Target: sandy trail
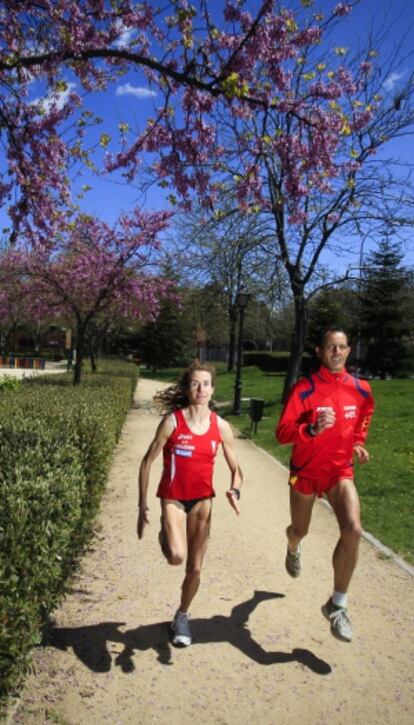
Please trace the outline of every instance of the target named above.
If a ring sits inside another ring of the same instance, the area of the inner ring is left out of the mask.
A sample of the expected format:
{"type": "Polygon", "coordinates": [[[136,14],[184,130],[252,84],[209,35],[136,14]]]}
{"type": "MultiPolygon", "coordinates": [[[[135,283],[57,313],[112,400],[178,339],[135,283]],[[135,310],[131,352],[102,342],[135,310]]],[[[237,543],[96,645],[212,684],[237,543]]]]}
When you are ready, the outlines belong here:
{"type": "Polygon", "coordinates": [[[338,535],[334,515],[324,506],[316,504],[311,531],[303,547],[303,573],[297,581],[289,578],[284,569],[285,529],[288,522],[288,498],[286,469],[247,440],[236,440],[237,454],[245,476],[240,518],[236,517],[223,495],[230,478],[221,453],[217,459],[215,478],[217,497],[214,504],[212,533],[200,590],[192,606],[194,646],[177,650],[169,645],[167,624],[176,610],[183,570],[167,566],[158,547],[159,504],[154,495],[162,461],[155,463],[151,480],[151,522],[141,543],[135,538],[137,467],[153,435],[158,420],[149,402],[159,383],[141,380],[115,455],[99,518],[99,531],[64,602],[54,614],[56,622],[47,644],[35,651],[35,670],[9,717],[9,723],[79,725],[162,723],[244,725],[255,722],[262,725],[321,724],[402,725],[414,722],[413,578],[392,561],[384,560],[372,545],[362,541],[360,561],[350,591],[350,611],[356,636],[351,644],[334,639],[319,609],[331,591],[331,553],[338,535]]]}

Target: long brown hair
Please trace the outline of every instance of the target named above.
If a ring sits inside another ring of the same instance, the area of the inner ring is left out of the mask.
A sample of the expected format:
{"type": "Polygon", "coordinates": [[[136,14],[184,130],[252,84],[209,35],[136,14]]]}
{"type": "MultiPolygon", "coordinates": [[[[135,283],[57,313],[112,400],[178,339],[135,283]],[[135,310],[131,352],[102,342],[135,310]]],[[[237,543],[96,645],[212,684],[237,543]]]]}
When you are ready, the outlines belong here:
{"type": "Polygon", "coordinates": [[[153,399],[158,410],[163,414],[172,412],[177,409],[187,407],[189,404],[188,392],[192,374],[197,371],[204,371],[210,373],[213,387],[214,385],[216,372],[215,367],[207,363],[201,363],[197,358],[186,368],[178,382],[163,390],[157,392],[153,399]]]}

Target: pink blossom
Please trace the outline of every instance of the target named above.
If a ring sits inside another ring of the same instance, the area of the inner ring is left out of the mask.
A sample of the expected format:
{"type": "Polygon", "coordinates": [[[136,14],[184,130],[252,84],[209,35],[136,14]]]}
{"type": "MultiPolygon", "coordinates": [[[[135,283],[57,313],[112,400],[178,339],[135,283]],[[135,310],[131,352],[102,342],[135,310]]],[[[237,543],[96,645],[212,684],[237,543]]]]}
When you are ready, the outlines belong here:
{"type": "Polygon", "coordinates": [[[333,15],[340,16],[345,16],[352,12],[352,5],[350,4],[340,3],[334,8],[333,15]]]}
{"type": "Polygon", "coordinates": [[[331,224],[336,224],[340,221],[340,217],[339,213],[335,212],[331,213],[327,216],[327,221],[331,224]]]}
{"type": "Polygon", "coordinates": [[[342,67],[338,69],[336,76],[338,82],[346,93],[354,94],[356,90],[356,86],[353,80],[352,75],[347,69],[342,67]]]}
{"type": "Polygon", "coordinates": [[[370,73],[371,72],[373,67],[371,62],[367,61],[363,61],[360,65],[359,67],[362,74],[366,75],[370,73]]]}
{"type": "Polygon", "coordinates": [[[306,222],[307,220],[307,215],[304,211],[298,210],[297,210],[292,214],[290,215],[288,219],[288,223],[292,225],[300,225],[306,222]]]}

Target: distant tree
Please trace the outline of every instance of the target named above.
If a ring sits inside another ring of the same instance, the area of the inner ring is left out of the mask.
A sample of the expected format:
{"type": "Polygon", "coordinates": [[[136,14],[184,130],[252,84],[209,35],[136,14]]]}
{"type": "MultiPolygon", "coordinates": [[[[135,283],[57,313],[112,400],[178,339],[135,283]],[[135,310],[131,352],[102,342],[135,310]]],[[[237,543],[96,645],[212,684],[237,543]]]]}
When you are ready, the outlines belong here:
{"type": "Polygon", "coordinates": [[[341,286],[324,288],[314,295],[311,299],[309,307],[309,320],[308,331],[305,348],[309,351],[313,351],[318,344],[322,330],[330,326],[342,326],[351,338],[357,334],[358,300],[358,295],[356,291],[350,287],[341,286]]]}
{"type": "Polygon", "coordinates": [[[215,300],[220,302],[222,321],[227,326],[226,341],[228,348],[228,371],[233,370],[236,344],[238,315],[237,296],[242,290],[252,293],[272,287],[272,282],[275,276],[267,263],[265,250],[270,238],[267,230],[254,215],[248,215],[239,212],[237,199],[227,195],[223,202],[209,210],[199,206],[179,219],[176,236],[172,248],[176,267],[184,284],[191,285],[197,280],[201,289],[206,292],[206,301],[208,307],[217,307],[215,300]],[[215,301],[208,300],[213,291],[215,301]]]}
{"type": "Polygon", "coordinates": [[[206,333],[206,343],[208,347],[219,348],[225,348],[228,344],[228,331],[227,304],[224,292],[221,286],[215,283],[208,283],[202,285],[190,286],[181,291],[183,313],[191,339],[195,341],[197,328],[201,328],[206,333]]]}
{"type": "Polygon", "coordinates": [[[411,346],[414,347],[414,270],[413,268],[409,271],[408,280],[407,300],[406,305],[406,315],[407,321],[409,328],[409,334],[411,346]]]}
{"type": "Polygon", "coordinates": [[[280,305],[272,314],[272,323],[270,331],[270,340],[269,349],[273,351],[289,351],[291,342],[292,335],[294,328],[294,322],[295,321],[293,300],[287,299],[284,304],[280,305]]]}
{"type": "Polygon", "coordinates": [[[189,342],[188,329],[183,312],[176,303],[169,300],[162,303],[159,314],[155,322],[146,322],[141,332],[140,353],[143,361],[154,370],[186,363],[189,355],[189,342]]]}
{"type": "MultiPolygon", "coordinates": [[[[253,347],[257,344],[272,341],[272,319],[286,298],[287,280],[279,258],[275,252],[274,236],[266,219],[255,213],[247,213],[239,209],[236,188],[233,193],[227,193],[211,208],[207,209],[199,205],[180,217],[172,247],[176,267],[179,262],[182,284],[193,285],[195,280],[199,283],[199,288],[206,297],[201,306],[206,309],[205,319],[211,320],[213,313],[220,314],[219,326],[214,322],[214,336],[226,326],[224,342],[228,350],[228,371],[232,370],[234,365],[239,314],[237,303],[238,294],[243,291],[251,294],[245,317],[245,333],[253,347]],[[261,306],[263,314],[257,312],[257,305],[261,306]]],[[[169,248],[166,253],[172,255],[169,248]]]]}
{"type": "Polygon", "coordinates": [[[406,269],[401,264],[402,256],[400,243],[392,243],[387,239],[379,243],[377,250],[372,252],[365,262],[360,297],[360,311],[361,333],[366,345],[366,364],[369,370],[383,378],[388,374],[394,375],[406,372],[409,367],[409,359],[408,346],[410,329],[405,308],[409,292],[409,276],[406,269]]]}

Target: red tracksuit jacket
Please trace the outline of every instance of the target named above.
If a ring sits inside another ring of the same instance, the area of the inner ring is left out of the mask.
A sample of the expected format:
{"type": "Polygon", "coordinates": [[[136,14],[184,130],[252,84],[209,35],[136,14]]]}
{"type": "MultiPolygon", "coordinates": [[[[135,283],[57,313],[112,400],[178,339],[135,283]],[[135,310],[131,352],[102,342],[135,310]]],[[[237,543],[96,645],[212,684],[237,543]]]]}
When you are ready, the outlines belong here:
{"type": "Polygon", "coordinates": [[[317,479],[323,476],[334,476],[336,471],[353,465],[353,447],[357,444],[364,444],[374,408],[374,402],[370,385],[346,372],[334,373],[322,365],[318,371],[302,379],[293,387],[276,429],[276,439],[283,444],[293,444],[290,466],[292,473],[305,477],[317,479]],[[325,406],[335,409],[336,421],[334,426],[313,437],[306,431],[308,424],[316,422],[317,415],[325,406]]]}

